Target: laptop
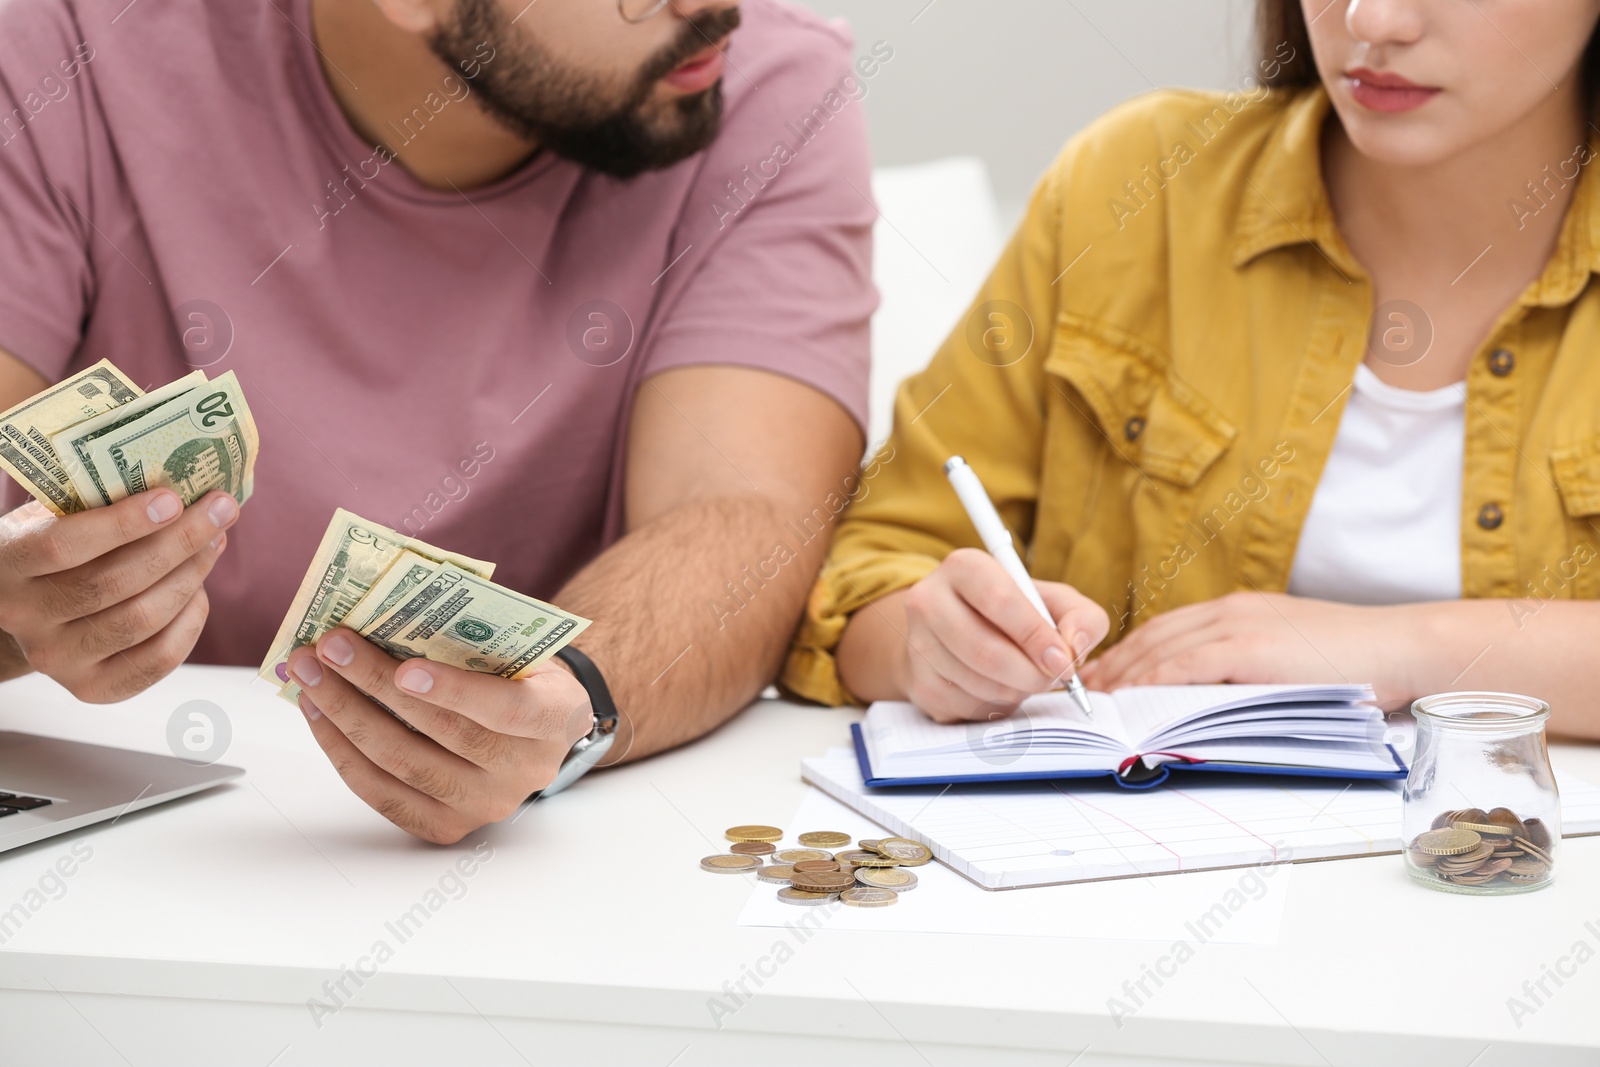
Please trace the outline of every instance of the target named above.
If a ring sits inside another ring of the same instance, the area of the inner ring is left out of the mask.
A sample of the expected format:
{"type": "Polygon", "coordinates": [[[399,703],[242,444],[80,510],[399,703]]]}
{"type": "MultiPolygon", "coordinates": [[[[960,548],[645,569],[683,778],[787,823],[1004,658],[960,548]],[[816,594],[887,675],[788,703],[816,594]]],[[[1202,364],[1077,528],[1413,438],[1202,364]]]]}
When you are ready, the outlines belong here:
{"type": "Polygon", "coordinates": [[[243,769],[218,764],[200,765],[170,756],[150,754],[11,731],[0,731],[0,853],[216,786],[243,775],[243,769]]]}

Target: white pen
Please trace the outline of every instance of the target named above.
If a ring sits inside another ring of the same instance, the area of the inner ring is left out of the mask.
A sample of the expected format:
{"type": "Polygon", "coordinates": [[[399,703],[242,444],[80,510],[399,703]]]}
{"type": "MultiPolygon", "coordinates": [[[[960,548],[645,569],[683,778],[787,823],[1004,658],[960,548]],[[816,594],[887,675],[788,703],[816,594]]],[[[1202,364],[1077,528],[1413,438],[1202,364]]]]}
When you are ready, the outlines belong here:
{"type": "MultiPolygon", "coordinates": [[[[978,477],[961,456],[952,456],[944,465],[945,472],[987,550],[998,562],[1044,619],[1054,628],[1056,624],[1017,552],[1009,529],[1005,526],[978,477]]],[[[1067,682],[1068,691],[1089,718],[1095,717],[1084,685],[1074,668],[1067,682]]]]}

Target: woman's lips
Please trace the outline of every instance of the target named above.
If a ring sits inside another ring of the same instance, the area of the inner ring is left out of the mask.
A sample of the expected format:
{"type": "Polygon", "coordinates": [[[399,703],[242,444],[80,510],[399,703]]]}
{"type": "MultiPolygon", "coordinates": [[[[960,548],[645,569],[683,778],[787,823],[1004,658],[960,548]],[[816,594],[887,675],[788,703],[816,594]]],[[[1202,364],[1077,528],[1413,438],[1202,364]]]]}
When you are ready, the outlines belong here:
{"type": "Polygon", "coordinates": [[[1375,72],[1362,67],[1346,72],[1345,78],[1352,97],[1362,106],[1375,111],[1393,113],[1409,111],[1422,106],[1442,91],[1437,88],[1421,86],[1397,74],[1375,72]]]}
{"type": "Polygon", "coordinates": [[[691,94],[704,91],[713,86],[723,75],[725,61],[719,46],[713,45],[696,54],[663,77],[662,81],[678,91],[691,94]]]}

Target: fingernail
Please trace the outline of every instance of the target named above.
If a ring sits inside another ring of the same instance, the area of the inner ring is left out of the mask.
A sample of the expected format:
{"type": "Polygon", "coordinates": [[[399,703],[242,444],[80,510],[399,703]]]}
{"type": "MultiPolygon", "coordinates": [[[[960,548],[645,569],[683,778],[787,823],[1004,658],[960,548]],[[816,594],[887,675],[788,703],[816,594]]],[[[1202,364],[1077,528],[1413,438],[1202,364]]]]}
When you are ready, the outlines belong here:
{"type": "Polygon", "coordinates": [[[1063,673],[1070,667],[1070,661],[1066,654],[1059,646],[1051,645],[1043,654],[1042,659],[1046,671],[1055,674],[1063,673]]]}
{"type": "Polygon", "coordinates": [[[1069,643],[1074,650],[1076,656],[1080,657],[1086,653],[1090,647],[1090,640],[1088,635],[1082,632],[1074,632],[1069,635],[1068,639],[1069,643]]]}
{"type": "Polygon", "coordinates": [[[311,722],[316,721],[322,717],[322,713],[307,695],[302,694],[299,701],[301,709],[307,720],[311,722]]]}
{"type": "Polygon", "coordinates": [[[430,673],[420,668],[414,668],[400,675],[398,679],[398,684],[401,688],[414,693],[422,694],[430,691],[434,683],[430,673]]]}
{"type": "Polygon", "coordinates": [[[226,542],[226,533],[221,533],[214,538],[210,543],[210,548],[216,552],[220,553],[226,542]]]}
{"type": "Polygon", "coordinates": [[[348,640],[341,635],[336,634],[325,639],[319,646],[319,650],[326,659],[338,666],[345,666],[352,662],[354,655],[354,649],[348,640]]]}
{"type": "Polygon", "coordinates": [[[230,496],[222,495],[213,500],[208,507],[208,513],[214,525],[219,528],[225,527],[235,519],[239,511],[237,502],[230,496]]]}
{"type": "Polygon", "coordinates": [[[325,673],[313,657],[301,657],[291,668],[291,672],[299,683],[306,687],[316,687],[323,679],[325,673]]]}
{"type": "Polygon", "coordinates": [[[182,509],[181,500],[172,492],[163,492],[156,495],[147,506],[147,513],[151,521],[157,523],[165,522],[176,516],[182,509]]]}

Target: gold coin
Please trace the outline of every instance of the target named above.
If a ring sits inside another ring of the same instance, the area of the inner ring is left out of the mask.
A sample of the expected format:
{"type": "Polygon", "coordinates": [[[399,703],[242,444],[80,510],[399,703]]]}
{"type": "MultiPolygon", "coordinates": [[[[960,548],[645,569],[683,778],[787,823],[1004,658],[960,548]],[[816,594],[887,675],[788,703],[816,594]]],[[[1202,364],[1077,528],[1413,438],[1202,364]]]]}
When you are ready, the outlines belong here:
{"type": "Polygon", "coordinates": [[[859,848],[873,852],[877,852],[882,842],[878,839],[862,839],[857,842],[859,848]]]}
{"type": "Polygon", "coordinates": [[[1511,834],[1510,830],[1503,826],[1491,823],[1470,823],[1462,821],[1456,821],[1451,824],[1453,829],[1468,830],[1478,833],[1482,836],[1490,836],[1500,838],[1509,838],[1511,834]]]}
{"type": "Polygon", "coordinates": [[[840,900],[850,906],[867,908],[886,907],[895,904],[898,899],[898,893],[890,890],[873,888],[855,888],[846,890],[840,894],[840,900]]]}
{"type": "Polygon", "coordinates": [[[894,859],[899,865],[912,866],[924,865],[932,860],[933,854],[927,847],[918,842],[903,838],[887,838],[880,841],[878,851],[887,858],[894,859]]]}
{"type": "Polygon", "coordinates": [[[918,880],[915,874],[896,868],[864,868],[856,872],[855,877],[858,884],[865,887],[904,892],[916,888],[918,880]]]}
{"type": "Polygon", "coordinates": [[[1550,830],[1540,818],[1527,819],[1524,825],[1525,833],[1520,835],[1541,849],[1548,850],[1552,842],[1550,830]]]}
{"type": "Polygon", "coordinates": [[[1439,857],[1431,855],[1416,849],[1408,850],[1408,856],[1412,863],[1418,866],[1425,867],[1431,867],[1437,864],[1439,857]]]}
{"type": "Polygon", "coordinates": [[[1548,864],[1533,858],[1524,858],[1511,861],[1507,867],[1508,873],[1523,876],[1533,876],[1542,875],[1548,868],[1548,864]]]}
{"type": "Polygon", "coordinates": [[[782,830],[776,827],[763,825],[743,825],[732,827],[725,831],[726,840],[737,842],[748,841],[775,842],[781,840],[783,835],[782,830]]]}
{"type": "Polygon", "coordinates": [[[792,865],[795,873],[837,872],[841,869],[839,863],[829,860],[808,860],[797,862],[792,865]]]}
{"type": "Polygon", "coordinates": [[[1488,875],[1498,874],[1510,868],[1514,861],[1508,858],[1497,858],[1482,864],[1478,869],[1478,873],[1488,875]]]}
{"type": "Polygon", "coordinates": [[[797,889],[815,892],[836,893],[855,884],[855,877],[841,872],[796,872],[792,876],[792,884],[797,889]]]}
{"type": "Polygon", "coordinates": [[[789,863],[823,860],[823,861],[832,860],[836,858],[829,852],[813,849],[792,848],[776,852],[772,858],[772,862],[789,863]]]}
{"type": "Polygon", "coordinates": [[[703,870],[715,873],[743,873],[763,866],[761,859],[756,857],[733,855],[714,855],[701,859],[700,864],[703,870]]]}
{"type": "Polygon", "coordinates": [[[1428,830],[1418,835],[1413,845],[1419,850],[1434,855],[1441,856],[1454,855],[1473,851],[1478,847],[1482,839],[1479,833],[1469,830],[1452,829],[1428,830]]]}
{"type": "Polygon", "coordinates": [[[857,865],[862,865],[870,860],[877,860],[882,858],[877,853],[859,849],[842,851],[834,854],[833,858],[842,863],[849,863],[857,865]]]}
{"type": "Polygon", "coordinates": [[[798,842],[803,846],[827,849],[835,849],[850,845],[851,837],[847,834],[831,831],[816,831],[799,834],[798,842]]]}
{"type": "Polygon", "coordinates": [[[772,854],[775,850],[775,846],[771,842],[753,841],[742,841],[732,845],[729,850],[732,854],[762,857],[772,854]]]}
{"type": "Polygon", "coordinates": [[[854,865],[859,867],[880,868],[889,868],[901,865],[902,861],[888,856],[866,853],[864,857],[856,861],[854,865]]]}
{"type": "Polygon", "coordinates": [[[788,885],[794,872],[793,867],[788,865],[769,865],[755,871],[757,878],[761,881],[788,885]]]}
{"type": "Polygon", "coordinates": [[[779,889],[777,895],[778,899],[787,904],[803,906],[814,906],[824,904],[834,899],[836,894],[829,892],[815,892],[792,888],[779,889]]]}

